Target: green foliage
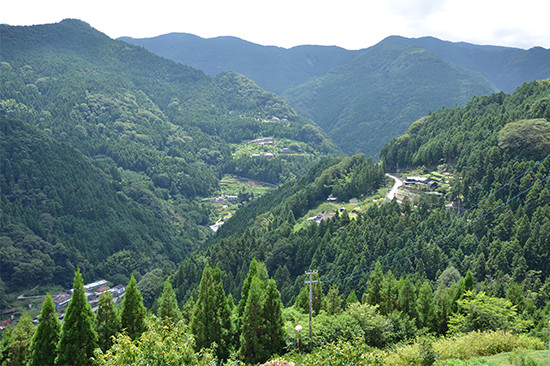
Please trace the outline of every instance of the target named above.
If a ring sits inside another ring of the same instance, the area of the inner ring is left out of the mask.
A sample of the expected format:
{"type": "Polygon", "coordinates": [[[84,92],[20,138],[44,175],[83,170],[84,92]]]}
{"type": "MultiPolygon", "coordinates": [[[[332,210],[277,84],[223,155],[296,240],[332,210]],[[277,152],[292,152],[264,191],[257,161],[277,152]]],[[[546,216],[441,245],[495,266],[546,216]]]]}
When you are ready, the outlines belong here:
{"type": "Polygon", "coordinates": [[[325,154],[337,154],[338,150],[318,128],[315,141],[303,135],[303,128],[313,122],[299,116],[285,103],[273,94],[264,91],[242,76],[230,72],[211,79],[199,71],[156,56],[139,47],[112,40],[81,21],[68,19],[56,24],[27,27],[0,26],[3,66],[0,76],[0,150],[2,179],[0,188],[3,212],[0,228],[1,243],[0,275],[10,288],[53,282],[67,287],[77,266],[81,268],[85,276],[103,277],[118,283],[128,281],[132,272],[143,274],[152,269],[179,263],[206,240],[210,218],[210,205],[200,200],[213,194],[223,173],[257,176],[270,175],[270,181],[278,183],[291,177],[302,175],[325,154]],[[251,161],[240,161],[232,156],[234,144],[263,136],[293,140],[304,146],[308,156],[276,157],[258,167],[251,161]],[[279,116],[287,121],[268,122],[272,116],[279,116]],[[21,243],[26,236],[30,244],[21,243]]]}
{"type": "Polygon", "coordinates": [[[217,356],[221,359],[227,359],[231,349],[231,336],[232,328],[230,316],[231,312],[228,306],[221,277],[221,271],[218,266],[212,270],[208,264],[204,268],[199,290],[198,298],[193,309],[193,314],[190,323],[190,329],[196,340],[196,350],[210,348],[214,342],[217,346],[216,351],[217,356]]]}
{"type": "Polygon", "coordinates": [[[30,346],[31,358],[29,362],[30,365],[53,365],[57,355],[57,346],[59,341],[61,326],[56,312],[54,303],[50,294],[47,294],[42,306],[42,310],[38,319],[39,321],[31,341],[30,346]]]}
{"type": "Polygon", "coordinates": [[[423,48],[389,42],[383,42],[378,45],[365,50],[350,63],[342,66],[319,78],[315,78],[285,93],[285,98],[300,112],[313,118],[345,152],[350,154],[363,152],[368,156],[376,156],[384,143],[401,134],[410,126],[411,122],[444,105],[449,106],[464,104],[474,95],[483,95],[496,90],[489,83],[475,75],[457,68],[423,48]]]}
{"type": "Polygon", "coordinates": [[[550,153],[550,122],[542,118],[536,119],[529,119],[512,122],[505,125],[498,133],[498,139],[499,147],[505,150],[510,150],[514,153],[539,160],[543,158],[550,153]]]}
{"type": "Polygon", "coordinates": [[[263,362],[273,354],[278,354],[283,351],[286,342],[283,327],[282,310],[283,306],[280,298],[280,294],[273,279],[268,279],[264,264],[253,260],[250,265],[249,272],[243,288],[243,296],[238,308],[238,312],[242,310],[239,321],[239,330],[240,334],[238,354],[245,362],[263,362]]]}
{"type": "Polygon", "coordinates": [[[483,292],[477,294],[467,291],[464,298],[458,301],[458,312],[453,314],[449,320],[449,329],[451,333],[478,331],[486,331],[505,330],[517,332],[522,332],[529,326],[529,322],[518,318],[516,308],[509,300],[505,299],[490,297],[483,292]]]}
{"type": "Polygon", "coordinates": [[[113,300],[112,292],[106,291],[99,296],[97,314],[97,322],[98,346],[105,351],[111,347],[113,343],[113,337],[117,335],[122,330],[121,325],[120,313],[113,300]]]}
{"type": "Polygon", "coordinates": [[[187,331],[187,327],[181,321],[168,327],[160,319],[153,317],[147,319],[147,330],[137,339],[133,340],[127,335],[122,333],[117,336],[112,347],[104,353],[98,348],[95,353],[94,361],[96,365],[104,366],[115,365],[136,365],[140,366],[151,365],[185,365],[214,366],[218,364],[216,359],[211,349],[206,349],[198,353],[194,352],[194,337],[187,331]]]}
{"type": "Polygon", "coordinates": [[[33,335],[36,330],[30,316],[27,312],[24,312],[13,330],[6,333],[6,342],[3,341],[2,358],[2,365],[10,366],[25,365],[31,360],[32,355],[30,345],[32,341],[33,335]]]}
{"type": "Polygon", "coordinates": [[[79,269],[76,270],[74,280],[72,297],[68,304],[61,328],[61,333],[57,349],[58,353],[55,361],[56,365],[90,365],[94,350],[97,346],[98,339],[96,319],[95,315],[86,300],[82,276],[79,269]]]}
{"type": "Polygon", "coordinates": [[[145,317],[146,315],[146,309],[143,304],[143,299],[140,291],[137,287],[136,281],[133,275],[132,275],[129,283],[126,288],[122,305],[121,320],[121,326],[123,331],[133,340],[137,339],[146,329],[145,317]]]}
{"type": "Polygon", "coordinates": [[[317,348],[310,354],[305,355],[291,354],[283,358],[303,366],[324,364],[333,365],[378,365],[401,366],[428,364],[437,357],[438,363],[453,365],[457,363],[445,362],[449,360],[468,360],[467,365],[487,365],[486,362],[479,363],[473,358],[489,356],[514,350],[527,349],[544,349],[545,345],[541,342],[533,338],[501,331],[482,333],[476,332],[438,339],[430,339],[422,338],[409,345],[399,345],[387,350],[372,349],[360,341],[350,341],[334,343],[317,348]]]}
{"type": "Polygon", "coordinates": [[[167,279],[164,284],[163,292],[159,300],[158,317],[168,322],[176,323],[182,319],[182,315],[178,305],[175,293],[170,282],[167,279]]]}

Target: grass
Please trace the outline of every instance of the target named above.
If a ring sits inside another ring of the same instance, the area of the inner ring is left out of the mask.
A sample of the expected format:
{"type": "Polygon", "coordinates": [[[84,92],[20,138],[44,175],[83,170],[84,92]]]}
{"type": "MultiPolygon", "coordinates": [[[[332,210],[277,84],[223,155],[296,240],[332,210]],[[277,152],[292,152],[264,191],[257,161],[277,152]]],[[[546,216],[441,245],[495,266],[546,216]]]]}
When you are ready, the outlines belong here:
{"type": "Polygon", "coordinates": [[[288,355],[283,358],[304,366],[315,365],[378,365],[401,366],[433,364],[434,355],[436,360],[435,365],[455,366],[478,365],[501,366],[527,366],[546,365],[548,361],[547,355],[546,344],[538,339],[522,334],[514,334],[502,331],[476,332],[442,338],[419,338],[415,343],[404,345],[398,345],[385,349],[367,349],[364,343],[343,342],[327,345],[315,349],[310,355],[288,355]],[[323,360],[320,364],[319,360],[323,360]]]}
{"type": "Polygon", "coordinates": [[[284,138],[275,138],[273,144],[269,144],[261,145],[254,143],[249,144],[248,141],[237,144],[230,144],[234,150],[233,155],[234,157],[247,156],[254,154],[265,153],[270,152],[276,155],[304,155],[307,150],[307,145],[302,142],[284,138]],[[285,152],[281,152],[281,149],[287,148],[291,145],[299,147],[298,149],[285,152]]]}
{"type": "Polygon", "coordinates": [[[439,365],[450,366],[468,366],[472,365],[487,366],[507,366],[548,365],[548,350],[517,350],[517,351],[500,353],[495,355],[486,357],[469,359],[464,361],[456,359],[451,359],[440,362],[439,365]]]}

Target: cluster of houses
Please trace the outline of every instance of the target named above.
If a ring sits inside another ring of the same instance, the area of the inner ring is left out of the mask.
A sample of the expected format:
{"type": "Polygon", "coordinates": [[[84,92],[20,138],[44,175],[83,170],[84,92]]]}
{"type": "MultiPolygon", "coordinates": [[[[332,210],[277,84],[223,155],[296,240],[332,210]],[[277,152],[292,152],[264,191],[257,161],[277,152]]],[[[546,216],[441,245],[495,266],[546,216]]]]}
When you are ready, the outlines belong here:
{"type": "Polygon", "coordinates": [[[255,158],[273,158],[274,156],[274,154],[270,152],[265,152],[267,153],[250,154],[250,157],[255,158]]]}
{"type": "Polygon", "coordinates": [[[267,137],[263,138],[259,138],[254,140],[249,141],[248,144],[268,145],[270,145],[274,143],[274,141],[273,137],[267,137]]]}
{"type": "MultiPolygon", "coordinates": [[[[124,296],[125,290],[125,285],[118,285],[112,288],[108,287],[107,281],[103,280],[100,280],[95,282],[84,285],[85,294],[87,301],[91,306],[94,313],[97,309],[97,303],[101,294],[108,291],[112,293],[114,302],[118,302],[124,296]]],[[[67,291],[58,293],[53,299],[59,319],[62,321],[65,315],[64,310],[72,297],[73,289],[67,291]]],[[[8,324],[12,323],[17,312],[17,309],[8,309],[2,312],[2,316],[9,316],[12,318],[0,322],[0,331],[3,331],[8,324]]],[[[35,325],[39,322],[37,317],[33,321],[35,325]]]]}
{"type": "Polygon", "coordinates": [[[229,216],[224,216],[223,218],[217,219],[219,220],[215,223],[216,224],[210,225],[210,229],[214,231],[215,232],[232,216],[230,214],[229,216]]]}
{"type": "Polygon", "coordinates": [[[235,195],[223,195],[218,197],[212,198],[211,197],[210,202],[217,204],[221,204],[227,201],[227,202],[232,203],[238,203],[239,197],[235,195]]]}
{"type": "Polygon", "coordinates": [[[437,189],[438,187],[438,183],[434,180],[429,178],[423,177],[414,176],[406,177],[406,178],[404,182],[405,186],[409,187],[412,186],[426,186],[433,189],[437,189]]]}
{"type": "Polygon", "coordinates": [[[316,216],[310,217],[306,220],[309,222],[315,222],[318,224],[322,222],[320,221],[325,221],[330,219],[336,215],[335,211],[327,214],[318,213],[316,216]]]}
{"type": "MultiPolygon", "coordinates": [[[[97,303],[101,294],[108,291],[113,294],[113,301],[117,302],[124,296],[125,290],[125,285],[118,285],[112,288],[109,288],[106,280],[100,280],[84,285],[85,294],[87,301],[95,312],[97,309],[97,303]]],[[[72,297],[73,289],[66,292],[59,293],[53,300],[57,310],[63,309],[68,303],[72,297]]],[[[59,319],[62,320],[65,314],[64,313],[59,315],[59,319]]]]}

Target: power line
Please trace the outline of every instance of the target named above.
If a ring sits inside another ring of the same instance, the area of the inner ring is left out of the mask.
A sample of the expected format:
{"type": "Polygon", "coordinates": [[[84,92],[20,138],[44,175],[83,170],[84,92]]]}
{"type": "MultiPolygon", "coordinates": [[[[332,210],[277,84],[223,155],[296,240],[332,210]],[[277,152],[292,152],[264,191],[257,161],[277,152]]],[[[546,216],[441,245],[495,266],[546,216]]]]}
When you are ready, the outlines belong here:
{"type": "MultiPolygon", "coordinates": [[[[519,193],[505,202],[488,212],[463,226],[444,237],[438,240],[433,243],[421,248],[416,251],[398,259],[392,262],[381,267],[382,268],[386,268],[391,266],[417,254],[427,249],[431,244],[437,244],[442,241],[447,239],[457,233],[465,229],[480,220],[486,217],[494,212],[530,190],[536,186],[544,182],[550,178],[550,175],[537,182],[530,187],[519,193]]],[[[355,271],[348,274],[348,275],[332,279],[320,281],[322,283],[335,282],[360,277],[371,273],[373,271],[363,272],[372,267],[372,265],[362,270],[355,271]]]]}
{"type": "MultiPolygon", "coordinates": [[[[417,244],[423,240],[431,236],[440,230],[444,229],[449,226],[459,218],[456,215],[454,218],[441,225],[427,234],[425,234],[413,243],[406,246],[402,248],[396,252],[385,257],[378,261],[382,263],[417,244]]],[[[488,195],[483,199],[467,210],[463,213],[466,214],[471,211],[477,207],[482,203],[488,199],[526,174],[537,166],[541,164],[550,157],[550,153],[547,156],[537,162],[517,176],[501,187],[497,190],[493,192],[488,195]]],[[[356,273],[360,273],[372,268],[374,264],[369,265],[369,266],[353,271],[349,274],[341,277],[346,278],[356,273]]],[[[340,280],[337,278],[329,281],[334,282],[340,280]]]]}

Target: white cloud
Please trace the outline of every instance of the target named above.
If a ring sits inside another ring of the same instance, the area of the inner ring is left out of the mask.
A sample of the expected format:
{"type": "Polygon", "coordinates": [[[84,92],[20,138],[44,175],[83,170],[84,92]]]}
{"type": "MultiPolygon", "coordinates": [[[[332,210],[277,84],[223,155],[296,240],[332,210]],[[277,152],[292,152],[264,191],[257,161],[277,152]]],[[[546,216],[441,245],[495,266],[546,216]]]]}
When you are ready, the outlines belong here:
{"type": "Polygon", "coordinates": [[[131,1],[127,0],[97,0],[93,1],[73,0],[19,0],[4,2],[0,16],[0,22],[15,25],[39,24],[57,22],[68,17],[81,19],[114,38],[125,35],[135,37],[150,37],[171,32],[186,32],[205,37],[231,35],[262,44],[289,47],[301,44],[337,45],[353,49],[369,47],[389,35],[400,35],[408,37],[432,36],[447,40],[528,48],[536,45],[550,48],[550,29],[547,18],[550,13],[550,0],[524,0],[520,2],[508,0],[398,0],[373,1],[357,0],[281,0],[274,2],[255,0],[204,0],[200,1],[184,0],[131,1]]]}

